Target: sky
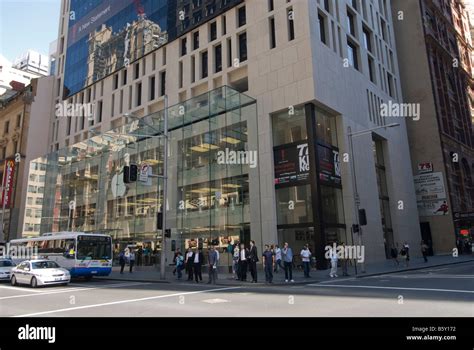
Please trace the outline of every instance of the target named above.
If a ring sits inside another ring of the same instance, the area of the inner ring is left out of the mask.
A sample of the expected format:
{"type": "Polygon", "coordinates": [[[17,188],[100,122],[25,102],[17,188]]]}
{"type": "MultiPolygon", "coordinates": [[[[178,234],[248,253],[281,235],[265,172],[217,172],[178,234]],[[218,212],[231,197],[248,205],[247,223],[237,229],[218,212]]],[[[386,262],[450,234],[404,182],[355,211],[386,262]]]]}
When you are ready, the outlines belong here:
{"type": "Polygon", "coordinates": [[[12,62],[19,56],[30,49],[34,50],[46,55],[49,53],[49,46],[52,41],[56,40],[59,26],[60,0],[0,0],[0,54],[12,62]]]}

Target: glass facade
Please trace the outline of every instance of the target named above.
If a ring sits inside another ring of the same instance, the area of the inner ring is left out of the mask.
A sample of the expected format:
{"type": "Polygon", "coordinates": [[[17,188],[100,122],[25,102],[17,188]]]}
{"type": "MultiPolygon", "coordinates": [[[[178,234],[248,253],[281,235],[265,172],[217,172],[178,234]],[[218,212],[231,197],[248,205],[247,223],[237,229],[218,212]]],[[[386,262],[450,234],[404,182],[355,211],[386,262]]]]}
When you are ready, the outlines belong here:
{"type": "MultiPolygon", "coordinates": [[[[152,248],[159,248],[162,232],[157,229],[158,212],[164,207],[162,179],[153,175],[163,175],[164,110],[53,153],[32,163],[45,164],[46,169],[44,173],[45,187],[43,198],[40,233],[48,232],[69,231],[101,232],[111,234],[115,244],[138,244],[152,248]],[[124,183],[124,167],[135,163],[139,169],[152,169],[139,172],[138,181],[133,183],[124,183]]],[[[167,227],[172,229],[172,246],[182,248],[199,245],[204,248],[212,241],[223,247],[230,241],[241,239],[250,232],[250,205],[249,196],[251,163],[240,157],[221,157],[227,155],[245,154],[258,149],[256,107],[256,101],[228,87],[223,87],[168,108],[169,129],[167,227]]],[[[38,210],[36,206],[27,205],[27,209],[38,210]]],[[[251,203],[258,209],[259,203],[251,203]]],[[[25,236],[33,232],[24,231],[25,236]]]]}
{"type": "Polygon", "coordinates": [[[169,42],[174,40],[196,27],[217,16],[221,13],[242,2],[242,0],[178,0],[174,1],[160,0],[71,0],[64,84],[64,98],[71,96],[88,86],[144,56],[169,42]]]}

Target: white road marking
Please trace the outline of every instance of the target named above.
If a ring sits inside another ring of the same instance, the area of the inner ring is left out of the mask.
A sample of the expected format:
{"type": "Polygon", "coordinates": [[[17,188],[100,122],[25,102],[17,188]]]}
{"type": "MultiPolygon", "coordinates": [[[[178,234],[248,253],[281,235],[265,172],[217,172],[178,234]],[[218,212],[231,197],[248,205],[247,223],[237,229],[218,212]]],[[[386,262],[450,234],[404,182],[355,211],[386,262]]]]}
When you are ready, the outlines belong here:
{"type": "Polygon", "coordinates": [[[428,275],[400,275],[384,276],[387,277],[394,278],[415,279],[436,279],[434,278],[443,279],[474,279],[474,275],[454,275],[434,274],[430,274],[428,275]]]}
{"type": "Polygon", "coordinates": [[[161,295],[157,296],[134,299],[123,300],[98,304],[87,305],[76,307],[67,308],[47,311],[35,313],[13,316],[14,317],[29,317],[42,315],[49,314],[58,313],[70,311],[86,309],[100,307],[114,305],[129,303],[151,300],[173,297],[177,297],[185,295],[190,295],[211,292],[223,291],[228,290],[239,289],[242,287],[227,287],[225,288],[221,288],[189,292],[185,292],[161,295]]]}
{"type": "Polygon", "coordinates": [[[321,282],[318,284],[326,284],[339,282],[344,281],[344,282],[346,281],[350,281],[357,280],[356,276],[351,278],[341,279],[333,279],[321,282]]]}
{"type": "Polygon", "coordinates": [[[30,292],[41,293],[41,291],[30,288],[29,287],[25,285],[25,287],[21,287],[7,286],[0,286],[0,288],[12,290],[14,290],[26,292],[30,292]]]}
{"type": "Polygon", "coordinates": [[[216,298],[217,299],[211,299],[203,300],[202,302],[210,304],[227,303],[231,302],[229,300],[216,298]]]}
{"type": "Polygon", "coordinates": [[[333,288],[331,287],[346,288],[354,288],[377,289],[401,290],[403,290],[424,291],[447,292],[461,293],[465,293],[474,294],[474,291],[470,290],[455,290],[445,289],[423,288],[400,287],[377,286],[371,286],[349,285],[326,285],[314,284],[310,284],[307,286],[316,287],[326,287],[333,288]]]}
{"type": "MultiPolygon", "coordinates": [[[[4,297],[0,297],[0,300],[8,299],[12,299],[26,297],[37,296],[57,294],[72,292],[78,292],[94,290],[100,289],[111,288],[130,286],[143,285],[150,284],[152,283],[145,283],[136,282],[132,283],[113,284],[97,287],[93,287],[71,288],[64,288],[57,290],[52,290],[48,292],[43,292],[39,290],[34,291],[39,294],[28,294],[9,296],[4,297]]],[[[35,290],[30,290],[33,291],[35,290]]]]}

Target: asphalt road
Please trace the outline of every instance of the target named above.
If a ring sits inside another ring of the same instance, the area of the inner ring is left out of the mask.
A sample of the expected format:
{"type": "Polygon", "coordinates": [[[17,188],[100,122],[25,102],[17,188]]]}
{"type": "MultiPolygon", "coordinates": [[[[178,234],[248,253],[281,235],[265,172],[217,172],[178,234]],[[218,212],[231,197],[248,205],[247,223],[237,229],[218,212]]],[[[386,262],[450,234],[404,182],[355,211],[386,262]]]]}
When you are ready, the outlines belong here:
{"type": "Polygon", "coordinates": [[[474,317],[474,263],[461,264],[402,273],[362,278],[337,279],[305,285],[263,286],[242,285],[233,287],[186,284],[173,284],[128,282],[97,280],[89,282],[75,281],[66,287],[50,287],[34,289],[27,287],[13,287],[6,283],[0,284],[0,317],[30,317],[43,316],[52,317],[111,316],[144,317],[167,316],[288,316],[349,316],[353,317],[380,316],[384,317],[397,316],[409,317],[420,316],[446,317],[450,316],[467,317],[474,317]]]}

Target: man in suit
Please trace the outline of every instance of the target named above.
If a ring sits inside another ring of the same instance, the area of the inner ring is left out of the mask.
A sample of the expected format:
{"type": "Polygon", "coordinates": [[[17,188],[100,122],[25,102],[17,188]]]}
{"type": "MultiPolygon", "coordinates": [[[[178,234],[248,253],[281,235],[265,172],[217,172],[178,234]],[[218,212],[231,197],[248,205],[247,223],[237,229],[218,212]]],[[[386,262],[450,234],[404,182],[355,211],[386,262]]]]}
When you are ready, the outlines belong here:
{"type": "Polygon", "coordinates": [[[253,240],[251,240],[250,243],[249,260],[248,265],[249,263],[249,268],[252,278],[252,283],[257,283],[257,262],[259,261],[258,256],[257,249],[253,240]]]}
{"type": "Polygon", "coordinates": [[[211,246],[211,247],[208,253],[208,259],[209,275],[209,279],[208,284],[216,284],[217,274],[218,254],[214,246],[211,246]]]}
{"type": "Polygon", "coordinates": [[[191,259],[192,259],[193,265],[194,275],[196,283],[202,282],[202,278],[201,267],[204,261],[204,256],[200,247],[198,251],[194,252],[191,259]]]}
{"type": "Polygon", "coordinates": [[[247,279],[247,269],[249,257],[249,253],[248,249],[246,249],[244,244],[241,244],[239,254],[238,264],[239,266],[240,276],[239,276],[241,281],[246,281],[247,279]]]}

